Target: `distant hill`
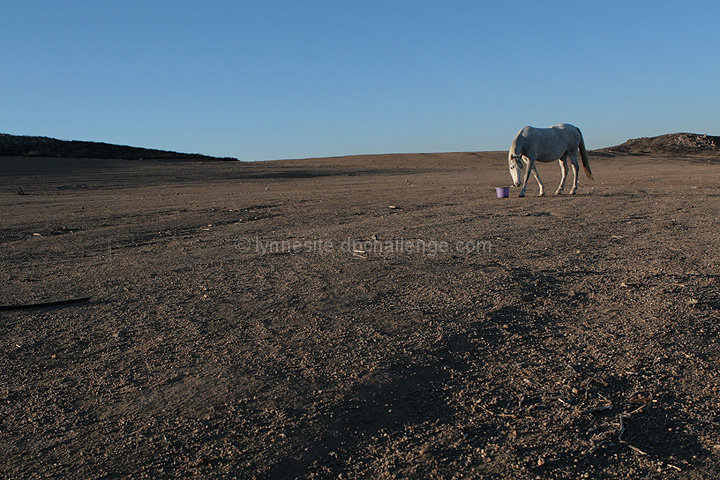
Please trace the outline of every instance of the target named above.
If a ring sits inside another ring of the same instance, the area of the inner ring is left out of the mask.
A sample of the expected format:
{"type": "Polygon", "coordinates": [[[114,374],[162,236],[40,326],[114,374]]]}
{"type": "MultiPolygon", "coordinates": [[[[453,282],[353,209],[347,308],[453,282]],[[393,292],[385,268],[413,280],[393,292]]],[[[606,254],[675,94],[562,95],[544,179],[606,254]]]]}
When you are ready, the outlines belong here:
{"type": "Polygon", "coordinates": [[[158,160],[163,159],[171,160],[234,161],[238,159],[230,157],[214,157],[200,154],[180,153],[176,152],[119,145],[105,143],[84,141],[68,141],[45,137],[27,136],[19,136],[4,134],[0,134],[0,156],[27,157],[87,158],[100,159],[125,159],[129,160],[144,159],[158,160]]]}
{"type": "Polygon", "coordinates": [[[720,137],[716,136],[696,134],[694,133],[674,133],[652,137],[646,137],[631,139],[619,145],[599,150],[611,153],[650,154],[702,155],[706,155],[711,154],[715,155],[720,154],[720,137]]]}

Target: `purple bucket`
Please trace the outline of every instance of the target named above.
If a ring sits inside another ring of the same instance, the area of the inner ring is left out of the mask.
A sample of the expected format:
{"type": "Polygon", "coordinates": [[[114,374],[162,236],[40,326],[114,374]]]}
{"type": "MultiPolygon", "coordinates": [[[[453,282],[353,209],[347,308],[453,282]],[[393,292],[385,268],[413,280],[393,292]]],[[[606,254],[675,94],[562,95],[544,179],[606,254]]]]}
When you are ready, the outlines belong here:
{"type": "Polygon", "coordinates": [[[497,198],[508,198],[509,196],[509,187],[496,187],[496,192],[497,198]]]}

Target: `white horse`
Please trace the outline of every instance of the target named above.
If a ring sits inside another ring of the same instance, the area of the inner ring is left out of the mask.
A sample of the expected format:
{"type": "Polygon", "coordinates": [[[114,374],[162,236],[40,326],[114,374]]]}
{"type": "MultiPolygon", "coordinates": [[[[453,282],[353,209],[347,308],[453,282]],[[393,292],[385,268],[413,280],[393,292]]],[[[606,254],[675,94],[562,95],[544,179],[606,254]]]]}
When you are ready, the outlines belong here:
{"type": "Polygon", "coordinates": [[[570,194],[575,194],[578,186],[578,167],[577,154],[579,149],[584,169],[588,177],[592,180],[592,176],[582,135],[578,128],[569,124],[560,124],[547,128],[536,128],[528,126],[519,131],[514,139],[510,148],[508,157],[510,174],[516,187],[521,187],[521,173],[522,175],[522,188],[518,197],[524,197],[531,171],[539,185],[539,196],[544,196],[544,186],[540,179],[535,166],[535,162],[548,162],[559,160],[561,171],[561,182],[554,195],[560,195],[563,191],[567,171],[566,162],[569,157],[574,175],[573,184],[570,194]],[[523,175],[524,166],[526,170],[523,175]]]}

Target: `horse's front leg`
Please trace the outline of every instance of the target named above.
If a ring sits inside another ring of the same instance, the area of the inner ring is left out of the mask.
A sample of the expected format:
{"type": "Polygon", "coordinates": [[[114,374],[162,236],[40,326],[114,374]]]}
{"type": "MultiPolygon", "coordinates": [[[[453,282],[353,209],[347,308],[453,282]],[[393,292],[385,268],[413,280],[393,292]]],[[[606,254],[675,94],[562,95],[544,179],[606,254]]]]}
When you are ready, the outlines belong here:
{"type": "Polygon", "coordinates": [[[520,197],[524,197],[527,186],[531,172],[534,168],[534,159],[530,159],[526,165],[526,169],[523,175],[523,179],[522,186],[521,190],[518,196],[520,197]]]}
{"type": "Polygon", "coordinates": [[[532,170],[535,178],[539,186],[539,191],[538,196],[544,196],[544,186],[540,178],[536,168],[534,164],[532,170]]]}
{"type": "Polygon", "coordinates": [[[567,156],[567,152],[559,160],[561,171],[561,178],[560,183],[556,191],[555,190],[555,195],[559,195],[563,192],[567,174],[567,168],[566,164],[567,156]]]}

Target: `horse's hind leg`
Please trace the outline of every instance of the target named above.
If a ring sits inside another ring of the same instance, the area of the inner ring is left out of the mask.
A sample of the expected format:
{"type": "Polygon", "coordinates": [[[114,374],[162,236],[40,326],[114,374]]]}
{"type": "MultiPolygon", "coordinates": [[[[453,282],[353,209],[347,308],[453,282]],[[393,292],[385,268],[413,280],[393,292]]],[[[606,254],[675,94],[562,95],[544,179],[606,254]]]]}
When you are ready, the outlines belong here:
{"type": "Polygon", "coordinates": [[[534,164],[532,168],[532,169],[534,177],[538,183],[539,187],[539,192],[538,196],[544,196],[544,186],[540,178],[536,168],[534,164]]]}
{"type": "Polygon", "coordinates": [[[568,152],[571,165],[573,173],[573,185],[569,193],[573,196],[576,192],[578,184],[578,175],[579,167],[577,159],[577,151],[571,152],[568,152]]]}
{"type": "Polygon", "coordinates": [[[566,163],[567,157],[567,152],[559,159],[559,163],[561,170],[561,178],[560,183],[556,191],[555,190],[555,195],[560,195],[564,189],[564,185],[566,180],[567,172],[567,167],[566,163]]]}

